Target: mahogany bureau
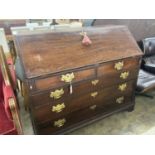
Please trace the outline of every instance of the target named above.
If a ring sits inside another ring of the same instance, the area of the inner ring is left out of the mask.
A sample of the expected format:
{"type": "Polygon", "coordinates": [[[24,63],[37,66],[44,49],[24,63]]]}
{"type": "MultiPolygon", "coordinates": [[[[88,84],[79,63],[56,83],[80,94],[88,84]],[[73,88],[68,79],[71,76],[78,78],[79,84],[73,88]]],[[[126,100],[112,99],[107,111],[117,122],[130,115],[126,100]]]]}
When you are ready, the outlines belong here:
{"type": "Polygon", "coordinates": [[[59,30],[54,30],[50,32],[33,34],[34,33],[14,35],[14,40],[17,52],[21,62],[24,77],[23,81],[26,87],[27,94],[30,112],[35,134],[65,134],[85,125],[110,115],[124,110],[131,111],[134,109],[135,101],[135,89],[142,53],[128,29],[124,26],[107,26],[105,27],[91,27],[80,29],[59,30]],[[89,44],[83,44],[82,41],[83,37],[87,37],[86,39],[90,41],[89,44]]]}

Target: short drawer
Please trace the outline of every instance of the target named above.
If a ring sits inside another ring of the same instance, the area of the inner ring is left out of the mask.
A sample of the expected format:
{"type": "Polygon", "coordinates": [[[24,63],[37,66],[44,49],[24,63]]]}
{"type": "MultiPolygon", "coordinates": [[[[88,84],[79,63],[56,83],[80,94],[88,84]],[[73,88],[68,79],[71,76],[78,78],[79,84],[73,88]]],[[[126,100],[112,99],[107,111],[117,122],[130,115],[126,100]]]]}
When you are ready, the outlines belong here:
{"type": "Polygon", "coordinates": [[[122,72],[122,71],[135,70],[135,69],[138,70],[140,63],[140,58],[136,58],[137,57],[133,58],[130,58],[117,61],[106,63],[100,64],[100,66],[99,66],[97,71],[97,75],[100,76],[107,74],[116,74],[122,72]]]}
{"type": "Polygon", "coordinates": [[[35,85],[37,90],[44,90],[57,87],[60,86],[62,86],[70,83],[70,82],[72,83],[81,81],[89,79],[95,77],[95,69],[93,68],[89,68],[91,69],[87,69],[73,72],[63,73],[61,73],[61,74],[46,78],[35,80],[35,85]]]}
{"type": "Polygon", "coordinates": [[[97,87],[101,87],[105,88],[110,87],[117,84],[125,82],[132,80],[137,79],[139,68],[129,68],[131,69],[126,69],[125,71],[125,69],[119,72],[108,72],[105,74],[104,74],[96,79],[98,81],[96,85],[97,87]]]}
{"type": "Polygon", "coordinates": [[[37,125],[38,133],[39,134],[43,134],[41,135],[48,134],[53,134],[62,130],[64,130],[72,127],[76,125],[77,124],[85,122],[83,121],[87,122],[87,121],[92,119],[97,116],[102,115],[104,115],[108,113],[121,108],[122,107],[129,106],[127,105],[133,104],[133,101],[131,97],[127,96],[126,97],[123,101],[121,100],[119,100],[120,101],[119,103],[118,100],[119,98],[116,97],[107,101],[107,103],[102,102],[102,104],[95,105],[97,104],[91,105],[89,106],[84,109],[73,112],[67,115],[64,115],[56,119],[53,119],[43,123],[37,125]]]}
{"type": "Polygon", "coordinates": [[[35,118],[36,122],[40,123],[41,122],[46,121],[53,118],[58,118],[65,114],[68,114],[74,111],[76,111],[80,109],[82,109],[90,105],[97,104],[97,105],[104,102],[104,103],[108,103],[109,99],[121,97],[129,97],[131,98],[133,94],[135,81],[130,81],[127,83],[123,83],[116,85],[112,87],[109,87],[105,89],[100,89],[80,96],[76,98],[71,99],[67,99],[61,102],[54,102],[56,103],[49,102],[45,105],[37,108],[33,108],[33,114],[35,118]],[[113,93],[114,92],[116,93],[113,93]]]}

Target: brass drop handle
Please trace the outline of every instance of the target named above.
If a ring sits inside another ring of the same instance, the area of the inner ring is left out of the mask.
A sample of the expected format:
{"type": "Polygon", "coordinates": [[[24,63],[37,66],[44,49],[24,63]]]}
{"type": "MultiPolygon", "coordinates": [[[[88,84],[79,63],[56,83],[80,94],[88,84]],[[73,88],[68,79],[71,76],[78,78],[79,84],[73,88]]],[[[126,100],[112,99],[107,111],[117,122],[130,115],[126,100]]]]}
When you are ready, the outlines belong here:
{"type": "Polygon", "coordinates": [[[96,80],[91,81],[92,85],[95,85],[93,86],[98,85],[96,84],[100,81],[96,79],[96,80]]]}
{"type": "Polygon", "coordinates": [[[98,92],[95,92],[91,93],[91,95],[94,99],[98,94],[98,92]]]}
{"type": "Polygon", "coordinates": [[[62,119],[60,119],[56,121],[54,121],[54,126],[59,128],[63,126],[64,126],[65,122],[66,124],[66,119],[64,118],[62,119]]]}
{"type": "Polygon", "coordinates": [[[123,72],[120,74],[120,78],[124,80],[128,78],[129,74],[129,71],[125,71],[127,72],[123,72]]]}
{"type": "Polygon", "coordinates": [[[64,92],[63,88],[59,89],[58,89],[53,92],[50,93],[50,97],[56,99],[62,98],[61,97],[64,93],[64,92]]]}
{"type": "Polygon", "coordinates": [[[69,73],[61,76],[61,81],[63,81],[67,83],[73,82],[72,81],[75,77],[73,72],[71,73],[69,73]]]}
{"type": "Polygon", "coordinates": [[[117,70],[119,70],[123,69],[124,63],[125,62],[121,61],[116,63],[115,64],[114,68],[117,70]]]}
{"type": "Polygon", "coordinates": [[[52,107],[52,112],[54,112],[58,113],[62,111],[63,111],[64,107],[65,109],[65,104],[63,103],[59,104],[57,104],[57,105],[52,107]]]}
{"type": "Polygon", "coordinates": [[[71,73],[69,73],[61,76],[61,81],[63,81],[67,83],[70,83],[70,94],[72,94],[73,93],[72,82],[75,77],[73,72],[71,73]]]}
{"type": "Polygon", "coordinates": [[[120,84],[118,87],[119,90],[121,91],[125,91],[127,87],[127,84],[125,82],[124,84],[120,84]]]}
{"type": "Polygon", "coordinates": [[[91,110],[95,110],[97,106],[98,105],[93,105],[89,107],[91,110]]]}
{"type": "Polygon", "coordinates": [[[120,97],[116,99],[116,103],[120,104],[124,102],[124,96],[123,96],[121,97],[120,97]]]}

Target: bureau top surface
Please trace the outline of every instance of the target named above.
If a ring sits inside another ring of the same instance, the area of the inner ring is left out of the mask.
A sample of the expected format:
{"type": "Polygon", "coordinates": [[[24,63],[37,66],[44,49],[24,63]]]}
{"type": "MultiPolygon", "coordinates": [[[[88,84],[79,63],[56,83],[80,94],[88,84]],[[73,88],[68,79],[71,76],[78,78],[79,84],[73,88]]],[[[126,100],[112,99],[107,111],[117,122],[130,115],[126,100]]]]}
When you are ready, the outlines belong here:
{"type": "Polygon", "coordinates": [[[134,39],[131,34],[125,26],[108,26],[104,27],[93,27],[83,28],[83,31],[87,33],[87,35],[93,43],[89,46],[82,45],[82,36],[80,35],[81,29],[77,30],[77,29],[74,30],[56,31],[34,34],[25,34],[15,35],[14,39],[17,52],[22,62],[22,63],[26,78],[30,78],[44,75],[72,69],[78,68],[103,62],[111,61],[125,58],[137,56],[142,54],[137,45],[134,39]]]}

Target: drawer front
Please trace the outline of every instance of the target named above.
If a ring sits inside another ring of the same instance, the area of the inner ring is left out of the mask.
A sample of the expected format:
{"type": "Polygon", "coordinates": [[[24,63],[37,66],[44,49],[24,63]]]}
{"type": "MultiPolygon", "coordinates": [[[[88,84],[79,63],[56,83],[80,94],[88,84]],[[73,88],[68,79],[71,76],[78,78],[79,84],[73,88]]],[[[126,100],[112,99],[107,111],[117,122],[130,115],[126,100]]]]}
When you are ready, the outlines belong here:
{"type": "Polygon", "coordinates": [[[101,77],[90,80],[85,81],[78,83],[72,85],[72,93],[70,93],[70,85],[66,85],[65,87],[60,87],[56,89],[53,89],[49,91],[43,92],[45,93],[40,93],[31,97],[32,101],[32,103],[34,106],[38,106],[46,104],[50,102],[52,103],[59,102],[64,102],[64,99],[68,99],[77,98],[82,95],[88,93],[90,93],[99,89],[110,87],[119,83],[122,83],[137,78],[138,71],[138,67],[137,69],[128,70],[124,70],[120,72],[114,73],[110,73],[106,74],[101,77]],[[61,94],[61,89],[64,92],[62,93],[61,94]],[[54,95],[55,93],[55,97],[54,95]]]}
{"type": "Polygon", "coordinates": [[[121,83],[136,79],[137,79],[139,69],[137,68],[133,68],[135,69],[129,69],[123,70],[119,72],[115,73],[113,72],[109,72],[105,74],[104,74],[96,80],[98,80],[98,82],[96,86],[102,87],[105,88],[121,83]]]}
{"type": "Polygon", "coordinates": [[[36,122],[41,122],[54,118],[58,118],[65,114],[68,114],[74,111],[76,111],[80,109],[82,109],[90,105],[103,103],[103,102],[107,103],[108,100],[112,98],[124,96],[130,96],[130,98],[132,97],[135,83],[135,81],[131,81],[127,83],[123,83],[113,86],[114,87],[109,87],[105,89],[101,89],[96,91],[93,91],[84,95],[80,96],[76,98],[65,100],[61,102],[56,102],[54,103],[50,102],[47,104],[43,106],[36,108],[33,109],[33,114],[35,118],[36,122]],[[114,92],[115,92],[112,96],[110,95],[114,92]]]}
{"type": "MultiPolygon", "coordinates": [[[[60,87],[67,85],[71,84],[69,83],[75,84],[73,83],[84,81],[82,80],[87,80],[102,76],[108,76],[113,77],[113,75],[123,72],[128,71],[138,70],[140,62],[140,59],[138,58],[129,58],[123,60],[111,62],[100,64],[97,68],[97,75],[96,72],[96,67],[92,68],[86,68],[82,70],[78,70],[71,72],[73,71],[66,73],[61,73],[51,77],[36,79],[34,83],[35,86],[32,88],[30,88],[32,92],[35,91],[39,91],[48,90],[53,88],[60,87]],[[32,89],[35,88],[34,90],[32,89]]],[[[129,75],[132,76],[132,74],[129,75]]]]}
{"type": "Polygon", "coordinates": [[[64,115],[58,118],[53,120],[53,119],[49,121],[37,125],[38,133],[39,134],[55,134],[53,133],[58,132],[61,130],[68,129],[66,128],[74,126],[76,123],[80,123],[80,122],[92,119],[97,116],[106,114],[113,111],[125,106],[127,106],[131,104],[133,104],[132,98],[128,96],[126,96],[123,101],[121,100],[119,100],[120,102],[118,103],[118,99],[120,98],[116,97],[108,101],[106,102],[108,103],[101,102],[103,103],[98,105],[94,104],[89,106],[82,110],[76,111],[68,115],[64,115]]]}
{"type": "Polygon", "coordinates": [[[44,90],[57,87],[76,82],[81,81],[95,77],[95,69],[93,68],[91,69],[87,69],[74,72],[71,72],[58,75],[43,79],[39,79],[35,81],[35,85],[37,90],[44,90]]]}
{"type": "Polygon", "coordinates": [[[38,93],[40,94],[30,96],[30,98],[32,106],[36,107],[39,106],[44,105],[50,102],[53,103],[62,102],[64,99],[65,98],[68,96],[69,92],[69,88],[67,87],[62,87],[55,89],[48,91],[47,91],[43,93],[38,93]]]}
{"type": "Polygon", "coordinates": [[[125,59],[113,62],[101,64],[98,68],[97,75],[100,76],[107,74],[113,74],[124,71],[129,70],[131,70],[138,69],[140,64],[140,59],[138,58],[127,58],[129,59],[125,59]]]}

